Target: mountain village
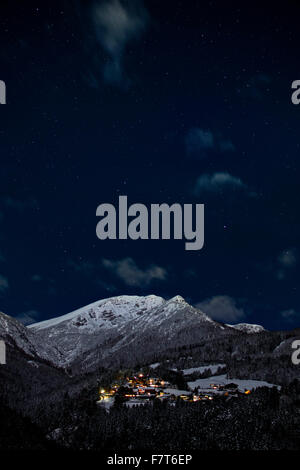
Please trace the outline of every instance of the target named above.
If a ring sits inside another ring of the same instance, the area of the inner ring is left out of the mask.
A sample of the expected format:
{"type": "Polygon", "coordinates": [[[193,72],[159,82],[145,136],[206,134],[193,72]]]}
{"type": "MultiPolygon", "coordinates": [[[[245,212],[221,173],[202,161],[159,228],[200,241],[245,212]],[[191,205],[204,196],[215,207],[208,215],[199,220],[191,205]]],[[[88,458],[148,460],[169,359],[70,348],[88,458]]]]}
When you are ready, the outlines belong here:
{"type": "Polygon", "coordinates": [[[207,401],[212,400],[216,397],[223,397],[227,399],[235,398],[241,395],[249,395],[252,391],[246,388],[242,391],[240,387],[235,383],[225,383],[214,383],[214,377],[211,377],[211,383],[202,388],[195,386],[194,388],[189,386],[187,390],[181,390],[174,384],[159,377],[154,377],[140,372],[135,375],[121,379],[113,383],[111,387],[105,388],[100,386],[98,404],[106,408],[110,408],[114,403],[123,403],[129,407],[144,405],[150,403],[155,399],[162,401],[166,401],[175,404],[178,399],[191,403],[201,401],[207,401]]]}

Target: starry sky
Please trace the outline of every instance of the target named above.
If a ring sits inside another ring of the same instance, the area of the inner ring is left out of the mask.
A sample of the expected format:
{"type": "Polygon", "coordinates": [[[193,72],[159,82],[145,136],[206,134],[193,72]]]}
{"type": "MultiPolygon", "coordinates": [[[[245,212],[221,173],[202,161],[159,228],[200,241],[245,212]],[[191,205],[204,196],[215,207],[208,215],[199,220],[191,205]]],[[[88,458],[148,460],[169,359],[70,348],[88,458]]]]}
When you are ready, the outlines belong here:
{"type": "Polygon", "coordinates": [[[102,298],[124,294],[146,295],[155,294],[168,298],[178,294],[219,321],[260,323],[269,329],[291,329],[300,325],[300,294],[299,289],[300,257],[299,244],[300,108],[291,102],[291,82],[300,78],[299,61],[299,5],[291,0],[271,7],[265,1],[254,2],[248,7],[239,1],[121,0],[59,1],[18,1],[1,2],[0,79],[6,82],[7,104],[0,106],[0,300],[1,310],[27,324],[60,315],[102,298]],[[186,251],[182,240],[99,240],[96,236],[96,207],[103,202],[117,204],[119,195],[127,195],[129,203],[205,203],[205,244],[201,251],[186,251]]]}

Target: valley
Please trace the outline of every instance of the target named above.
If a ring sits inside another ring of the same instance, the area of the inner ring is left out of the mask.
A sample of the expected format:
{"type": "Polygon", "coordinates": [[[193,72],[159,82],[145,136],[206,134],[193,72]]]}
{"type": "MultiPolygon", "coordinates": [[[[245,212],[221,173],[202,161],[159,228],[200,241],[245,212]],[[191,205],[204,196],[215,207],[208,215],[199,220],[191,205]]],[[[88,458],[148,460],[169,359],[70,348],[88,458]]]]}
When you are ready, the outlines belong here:
{"type": "MultiPolygon", "coordinates": [[[[291,362],[291,342],[300,337],[299,330],[270,332],[257,325],[226,325],[214,321],[203,312],[190,305],[179,295],[168,300],[152,295],[146,297],[122,296],[101,300],[70,313],[26,327],[13,318],[0,313],[0,339],[6,343],[6,363],[0,366],[0,397],[4,414],[14,414],[14,419],[23,423],[24,430],[29,426],[37,427],[34,432],[44,437],[40,443],[36,439],[33,445],[100,449],[104,447],[113,449],[121,432],[123,449],[154,446],[162,450],[170,450],[177,440],[186,446],[193,445],[196,449],[217,447],[230,449],[248,445],[242,434],[237,438],[236,430],[229,433],[233,421],[238,428],[246,423],[259,438],[248,436],[248,443],[259,448],[297,447],[297,432],[290,441],[271,439],[270,430],[290,428],[296,430],[300,419],[297,406],[300,395],[298,367],[291,362]],[[146,430],[155,422],[156,431],[164,434],[163,440],[154,432],[149,436],[146,430]],[[204,435],[201,430],[205,425],[208,430],[204,435]],[[265,430],[263,423],[272,421],[265,430]]],[[[12,445],[18,445],[11,434],[12,445]]]]}

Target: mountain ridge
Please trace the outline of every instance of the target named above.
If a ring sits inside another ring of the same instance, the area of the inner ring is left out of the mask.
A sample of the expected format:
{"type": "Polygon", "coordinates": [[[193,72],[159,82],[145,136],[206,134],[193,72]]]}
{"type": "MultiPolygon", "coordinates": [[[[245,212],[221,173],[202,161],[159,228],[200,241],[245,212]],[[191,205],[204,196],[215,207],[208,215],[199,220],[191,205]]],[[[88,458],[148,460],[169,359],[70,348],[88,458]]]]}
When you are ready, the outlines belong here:
{"type": "Polygon", "coordinates": [[[212,319],[203,312],[187,303],[182,296],[177,295],[167,300],[154,294],[146,296],[117,296],[99,300],[61,316],[33,324],[26,327],[13,318],[6,316],[0,317],[0,337],[4,335],[12,345],[14,341],[26,353],[34,357],[40,357],[49,361],[56,367],[65,369],[70,368],[78,373],[94,370],[98,367],[113,367],[121,364],[131,365],[141,361],[151,360],[153,356],[162,354],[170,350],[208,341],[212,342],[221,337],[238,337],[249,332],[256,333],[253,328],[243,329],[217,322],[212,319]]]}
{"type": "Polygon", "coordinates": [[[16,343],[20,348],[33,357],[39,356],[52,362],[55,366],[65,368],[85,362],[84,368],[88,370],[99,365],[105,366],[117,363],[121,355],[124,361],[128,356],[128,363],[166,350],[187,345],[207,338],[225,334],[238,334],[233,329],[214,321],[201,311],[190,305],[181,296],[177,295],[168,300],[154,295],[146,296],[117,296],[97,301],[64,315],[30,325],[26,327],[16,320],[3,314],[0,323],[0,333],[12,344],[16,343]]]}

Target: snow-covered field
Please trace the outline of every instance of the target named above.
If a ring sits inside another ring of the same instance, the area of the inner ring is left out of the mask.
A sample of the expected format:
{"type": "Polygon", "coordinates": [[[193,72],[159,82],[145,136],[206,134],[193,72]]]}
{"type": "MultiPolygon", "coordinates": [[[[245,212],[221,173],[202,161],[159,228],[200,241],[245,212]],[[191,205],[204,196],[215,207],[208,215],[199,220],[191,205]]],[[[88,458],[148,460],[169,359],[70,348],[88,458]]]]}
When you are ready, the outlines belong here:
{"type": "Polygon", "coordinates": [[[202,373],[206,370],[210,370],[212,374],[216,373],[219,367],[226,367],[226,364],[212,364],[214,365],[209,365],[196,367],[187,369],[184,369],[183,372],[184,375],[189,375],[195,372],[202,373]]]}
{"type": "Polygon", "coordinates": [[[188,383],[189,388],[194,389],[195,387],[199,387],[202,389],[206,389],[211,391],[211,384],[221,385],[225,385],[230,383],[234,383],[238,385],[238,389],[242,392],[265,386],[268,387],[272,387],[274,386],[280,389],[279,385],[272,384],[264,381],[254,380],[227,379],[225,373],[224,375],[214,376],[202,379],[198,379],[194,381],[188,383]]]}
{"type": "Polygon", "coordinates": [[[154,363],[149,366],[150,368],[155,369],[161,364],[158,362],[156,363],[154,363]]]}
{"type": "Polygon", "coordinates": [[[184,390],[180,390],[172,388],[165,388],[164,391],[165,394],[170,395],[180,396],[181,395],[188,395],[192,392],[190,391],[184,390]]]}

